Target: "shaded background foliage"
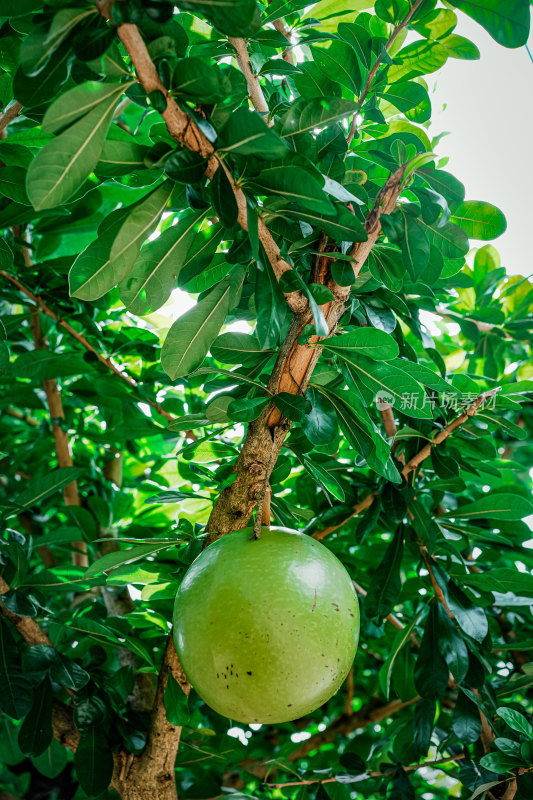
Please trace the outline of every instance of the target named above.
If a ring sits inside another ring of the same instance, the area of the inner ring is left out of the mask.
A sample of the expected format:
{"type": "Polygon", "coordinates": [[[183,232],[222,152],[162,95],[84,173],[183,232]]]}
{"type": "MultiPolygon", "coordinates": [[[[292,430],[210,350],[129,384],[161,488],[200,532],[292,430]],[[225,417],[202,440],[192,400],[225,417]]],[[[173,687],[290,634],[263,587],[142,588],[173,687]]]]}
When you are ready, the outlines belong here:
{"type": "Polygon", "coordinates": [[[529,279],[507,276],[494,247],[480,244],[501,234],[506,222],[494,206],[465,199],[462,183],[447,171],[426,131],[432,108],[424,78],[451,58],[477,58],[476,45],[453,33],[457,8],[475,17],[503,46],[522,46],[528,34],[528,2],[405,2],[320,3],[307,13],[299,2],[232,0],[227,10],[213,3],[130,2],[111,6],[112,27],[91,3],[2,3],[0,98],[6,108],[0,145],[1,304],[0,309],[0,431],[2,535],[0,786],[18,797],[112,797],[113,752],[142,753],[178,583],[205,543],[205,527],[214,501],[236,480],[234,469],[245,425],[275,407],[292,426],[270,478],[273,519],[322,539],[343,562],[359,588],[362,611],[361,646],[344,689],[308,718],[276,726],[237,727],[208,708],[192,690],[188,700],[171,676],[164,694],[168,720],[183,731],[175,768],[178,795],[199,800],[236,792],[256,797],[371,798],[509,796],[531,798],[532,729],[530,723],[533,578],[529,527],[532,453],[531,354],[533,288],[529,279]],[[329,332],[323,312],[340,286],[351,296],[335,336],[327,340],[305,395],[292,388],[278,393],[265,390],[295,310],[285,300],[303,298],[312,311],[300,341],[329,332]],[[159,115],[169,109],[163,92],[134,82],[131,58],[115,31],[124,21],[139,26],[162,83],[205,138],[195,152],[177,144],[159,115]],[[354,281],[350,244],[367,238],[363,224],[389,174],[404,164],[401,202],[380,220],[384,231],[354,281]],[[70,707],[80,739],[74,755],[54,738],[53,709],[58,700],[70,707]],[[473,414],[423,460],[416,455],[467,407],[473,414]],[[277,275],[260,222],[265,222],[289,269],[277,275]],[[28,645],[19,618],[37,620],[49,638],[28,645]],[[247,101],[259,85],[274,125],[269,128],[247,101]],[[169,327],[177,313],[176,285],[198,301],[169,327]],[[393,414],[382,416],[373,399],[385,389],[394,401],[393,414]],[[241,50],[243,36],[258,81],[247,79],[241,50]],[[239,209],[235,186],[244,188],[247,206],[239,209]],[[213,165],[207,143],[216,147],[222,166],[213,165]],[[444,758],[444,767],[413,767],[444,758]],[[476,397],[500,389],[473,408],[476,397]],[[324,263],[331,282],[316,271],[324,263]]]}

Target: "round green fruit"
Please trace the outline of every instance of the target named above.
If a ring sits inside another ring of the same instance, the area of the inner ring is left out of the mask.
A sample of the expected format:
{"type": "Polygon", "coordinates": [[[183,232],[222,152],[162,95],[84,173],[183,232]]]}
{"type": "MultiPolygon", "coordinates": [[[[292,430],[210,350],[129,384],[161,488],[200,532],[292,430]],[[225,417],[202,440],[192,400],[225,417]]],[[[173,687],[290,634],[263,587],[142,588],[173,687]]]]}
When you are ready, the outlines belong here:
{"type": "Polygon", "coordinates": [[[177,651],[184,670],[196,691],[215,711],[236,721],[251,723],[285,722],[308,714],[328,700],[343,682],[353,662],[359,633],[359,610],[355,590],[346,569],[324,545],[310,537],[288,529],[263,527],[260,539],[251,539],[253,529],[247,528],[222,537],[203,551],[186,573],[176,598],[174,616],[174,634],[177,651]]]}

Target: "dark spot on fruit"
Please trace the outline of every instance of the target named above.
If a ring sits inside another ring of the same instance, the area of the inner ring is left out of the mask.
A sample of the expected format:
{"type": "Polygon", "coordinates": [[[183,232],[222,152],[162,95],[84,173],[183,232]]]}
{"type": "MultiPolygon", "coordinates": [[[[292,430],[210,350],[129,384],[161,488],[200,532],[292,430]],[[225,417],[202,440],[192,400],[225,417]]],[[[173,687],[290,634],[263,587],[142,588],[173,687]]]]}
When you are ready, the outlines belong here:
{"type": "Polygon", "coordinates": [[[246,674],[250,676],[252,675],[252,672],[251,671],[247,671],[247,672],[246,674]]]}
{"type": "Polygon", "coordinates": [[[229,689],[229,685],[227,685],[226,688],[229,689]]]}
{"type": "Polygon", "coordinates": [[[292,707],[293,704],[288,704],[288,707],[292,707]]]}
{"type": "Polygon", "coordinates": [[[219,678],[219,673],[217,673],[217,678],[219,678]]]}

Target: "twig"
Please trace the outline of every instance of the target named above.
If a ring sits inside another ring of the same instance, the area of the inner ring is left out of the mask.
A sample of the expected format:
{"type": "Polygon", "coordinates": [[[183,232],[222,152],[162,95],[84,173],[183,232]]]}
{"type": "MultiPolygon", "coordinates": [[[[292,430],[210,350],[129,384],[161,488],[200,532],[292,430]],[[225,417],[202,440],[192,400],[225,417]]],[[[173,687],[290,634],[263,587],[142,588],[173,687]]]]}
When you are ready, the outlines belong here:
{"type": "Polygon", "coordinates": [[[400,32],[404,29],[423,0],[416,0],[404,19],[396,27],[382,50],[377,57],[375,62],[369,74],[366,82],[357,104],[357,108],[353,116],[347,140],[349,146],[355,134],[357,125],[357,116],[362,107],[369,92],[372,84],[383,58],[383,53],[388,51],[396,39],[400,32]]]}
{"type": "Polygon", "coordinates": [[[486,399],[495,395],[501,391],[501,386],[487,391],[478,396],[466,410],[437,434],[434,440],[426,445],[407,463],[402,471],[402,474],[405,478],[412,472],[431,454],[432,448],[446,440],[450,435],[454,431],[466,422],[470,417],[474,416],[479,408],[486,399]]]}
{"type": "Polygon", "coordinates": [[[8,107],[0,117],[0,138],[4,138],[6,134],[5,130],[10,123],[18,116],[22,109],[22,105],[16,100],[13,104],[8,107]]]}
{"type": "MultiPolygon", "coordinates": [[[[442,764],[457,761],[467,757],[463,752],[455,756],[450,756],[417,764],[406,765],[401,767],[404,771],[413,771],[425,767],[433,767],[442,764]]],[[[281,788],[295,786],[332,783],[338,780],[334,777],[323,779],[315,779],[307,780],[303,779],[299,781],[275,784],[267,783],[268,786],[274,788],[281,788]]],[[[396,773],[398,768],[395,769],[382,771],[375,771],[366,773],[366,777],[369,778],[393,775],[396,773]]]]}
{"type": "Polygon", "coordinates": [[[1,411],[12,417],[20,420],[34,427],[39,427],[41,423],[34,417],[28,414],[25,414],[19,410],[11,407],[6,408],[1,411]]]}
{"type": "MultiPolygon", "coordinates": [[[[57,458],[59,467],[72,467],[73,463],[70,448],[68,433],[63,426],[65,419],[61,393],[55,378],[42,380],[50,416],[50,420],[57,458]]],[[[30,326],[33,336],[34,348],[38,350],[49,349],[42,335],[40,321],[40,314],[38,306],[34,306],[30,318],[30,326]]],[[[85,541],[72,541],[72,561],[74,565],[88,567],[87,546],[85,541]]],[[[80,500],[77,483],[75,479],[63,488],[63,496],[66,506],[80,506],[80,500]]],[[[21,242],[20,251],[26,267],[32,267],[31,253],[24,239],[24,231],[17,228],[15,232],[21,242]]]]}
{"type": "MultiPolygon", "coordinates": [[[[477,397],[467,409],[453,421],[440,431],[432,442],[424,446],[405,466],[402,471],[404,479],[419,466],[424,460],[430,456],[433,447],[443,442],[453,432],[462,425],[471,417],[476,413],[480,406],[485,400],[501,391],[501,386],[483,393],[477,397]]],[[[353,506],[352,512],[340,522],[334,525],[326,527],[314,533],[312,537],[321,541],[328,535],[343,526],[353,517],[370,506],[378,493],[374,490],[353,506]]]]}
{"type": "Polygon", "coordinates": [[[257,77],[254,73],[252,67],[246,43],[243,38],[228,37],[228,41],[234,48],[238,65],[246,80],[250,99],[256,111],[265,117],[265,121],[270,126],[274,125],[274,120],[269,120],[269,108],[263,93],[262,88],[257,77]]]}
{"type": "Polygon", "coordinates": [[[389,404],[386,408],[381,408],[380,412],[382,417],[385,429],[386,436],[389,438],[393,438],[397,432],[397,428],[392,408],[389,404]]]}
{"type": "MultiPolygon", "coordinates": [[[[390,624],[398,630],[404,630],[405,626],[403,622],[395,615],[393,613],[389,613],[385,618],[390,624]]],[[[367,591],[356,582],[352,580],[353,585],[357,592],[359,594],[363,597],[367,597],[367,591]]],[[[413,644],[420,647],[420,642],[414,632],[412,632],[409,637],[413,644]]]]}
{"type": "MultiPolygon", "coordinates": [[[[44,313],[53,319],[81,344],[86,350],[94,354],[103,365],[107,367],[110,371],[125,382],[133,390],[139,391],[139,386],[138,382],[121,371],[113,362],[110,358],[104,356],[94,347],[88,342],[84,335],[78,332],[47,305],[41,298],[30,291],[15,277],[0,269],[0,275],[9,281],[14,285],[24,294],[31,299],[36,306],[44,313]]],[[[162,416],[166,419],[171,422],[176,419],[173,415],[163,409],[160,404],[150,398],[147,398],[141,395],[143,401],[153,408],[162,416]]]]}
{"type": "Polygon", "coordinates": [[[353,517],[357,515],[367,508],[372,505],[378,491],[374,490],[372,492],[365,496],[362,500],[355,504],[352,511],[349,516],[345,518],[340,522],[334,525],[328,526],[314,533],[313,538],[322,541],[326,536],[340,528],[353,517]]]}

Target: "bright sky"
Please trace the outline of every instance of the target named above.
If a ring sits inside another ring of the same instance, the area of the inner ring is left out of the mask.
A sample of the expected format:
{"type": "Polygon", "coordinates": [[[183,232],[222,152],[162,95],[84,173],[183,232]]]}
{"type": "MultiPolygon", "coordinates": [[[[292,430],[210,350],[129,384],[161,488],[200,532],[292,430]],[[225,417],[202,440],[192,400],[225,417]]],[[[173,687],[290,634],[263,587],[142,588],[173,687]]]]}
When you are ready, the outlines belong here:
{"type": "MultiPolygon", "coordinates": [[[[437,86],[432,96],[433,112],[432,133],[451,132],[439,144],[438,153],[450,157],[448,169],[465,184],[467,199],[488,201],[501,208],[507,219],[507,231],[493,243],[500,253],[503,264],[511,274],[533,275],[533,257],[530,237],[533,227],[533,214],[530,193],[533,182],[533,63],[525,48],[507,49],[497,44],[482,27],[458,10],[459,23],[454,33],[466,36],[476,43],[481,53],[480,61],[448,60],[436,78],[428,82],[437,86]]],[[[529,48],[533,53],[533,33],[529,41],[529,48]]]]}

